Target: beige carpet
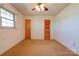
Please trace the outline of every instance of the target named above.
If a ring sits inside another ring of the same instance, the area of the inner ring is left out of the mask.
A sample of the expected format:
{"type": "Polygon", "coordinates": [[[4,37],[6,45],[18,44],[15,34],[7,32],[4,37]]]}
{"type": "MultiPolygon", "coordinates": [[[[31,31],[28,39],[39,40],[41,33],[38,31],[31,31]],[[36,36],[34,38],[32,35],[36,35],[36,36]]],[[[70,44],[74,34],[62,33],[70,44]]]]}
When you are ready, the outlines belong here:
{"type": "Polygon", "coordinates": [[[66,48],[56,41],[54,40],[23,40],[23,41],[12,48],[2,55],[5,56],[76,56],[76,54],[75,54],[71,51],[66,48]]]}

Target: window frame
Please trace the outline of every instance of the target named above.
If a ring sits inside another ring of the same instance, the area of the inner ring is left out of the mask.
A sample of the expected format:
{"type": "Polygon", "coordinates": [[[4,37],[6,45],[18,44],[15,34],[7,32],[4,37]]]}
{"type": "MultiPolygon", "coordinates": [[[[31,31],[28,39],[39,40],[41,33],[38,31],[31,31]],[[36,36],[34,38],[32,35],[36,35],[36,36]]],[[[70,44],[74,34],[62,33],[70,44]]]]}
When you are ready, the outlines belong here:
{"type": "Polygon", "coordinates": [[[7,9],[1,6],[0,7],[0,28],[7,28],[5,29],[10,28],[16,28],[16,25],[15,14],[13,13],[7,9]],[[13,15],[13,20],[9,19],[5,17],[1,17],[1,8],[13,15]],[[13,21],[14,25],[13,27],[6,26],[2,26],[2,18],[7,19],[5,20],[13,21]]]}

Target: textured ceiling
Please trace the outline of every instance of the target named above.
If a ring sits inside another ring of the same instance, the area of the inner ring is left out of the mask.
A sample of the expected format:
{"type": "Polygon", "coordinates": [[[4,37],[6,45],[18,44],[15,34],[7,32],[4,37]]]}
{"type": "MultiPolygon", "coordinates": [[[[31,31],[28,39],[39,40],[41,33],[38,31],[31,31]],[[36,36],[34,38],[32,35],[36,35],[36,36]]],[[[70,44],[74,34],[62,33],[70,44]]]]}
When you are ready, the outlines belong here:
{"type": "Polygon", "coordinates": [[[42,11],[40,12],[36,11],[32,11],[32,9],[35,4],[36,3],[11,3],[11,5],[12,5],[19,11],[24,15],[27,16],[28,15],[32,16],[30,15],[53,15],[53,16],[57,14],[58,13],[67,6],[70,4],[67,3],[44,3],[46,7],[47,6],[48,7],[48,11],[42,11]]]}

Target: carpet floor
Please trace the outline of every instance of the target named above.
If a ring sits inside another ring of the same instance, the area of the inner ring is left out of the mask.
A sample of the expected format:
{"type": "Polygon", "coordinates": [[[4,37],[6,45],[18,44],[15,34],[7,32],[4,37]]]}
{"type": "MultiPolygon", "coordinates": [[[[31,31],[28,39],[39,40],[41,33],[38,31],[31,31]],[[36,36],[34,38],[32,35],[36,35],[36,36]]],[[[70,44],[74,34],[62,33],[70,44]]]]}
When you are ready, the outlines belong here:
{"type": "Polygon", "coordinates": [[[54,40],[24,40],[18,44],[3,54],[1,55],[4,56],[76,56],[76,54],[71,51],[56,41],[54,40]]]}

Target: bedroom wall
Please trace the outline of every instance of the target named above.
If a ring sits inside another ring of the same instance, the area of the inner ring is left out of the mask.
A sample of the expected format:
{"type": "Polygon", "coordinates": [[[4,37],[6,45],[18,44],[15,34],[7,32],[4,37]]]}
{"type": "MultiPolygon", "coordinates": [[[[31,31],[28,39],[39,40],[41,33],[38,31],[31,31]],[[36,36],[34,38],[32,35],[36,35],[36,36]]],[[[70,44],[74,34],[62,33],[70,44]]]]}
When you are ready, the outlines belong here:
{"type": "Polygon", "coordinates": [[[24,23],[24,18],[22,14],[17,11],[14,7],[9,4],[4,4],[3,7],[14,13],[16,17],[16,28],[0,28],[0,54],[4,53],[5,52],[9,49],[11,48],[18,43],[24,39],[24,25],[25,21],[24,23]]]}
{"type": "Polygon", "coordinates": [[[54,30],[53,25],[54,20],[53,16],[29,16],[29,17],[31,20],[31,38],[33,39],[37,39],[44,40],[44,20],[46,19],[50,19],[51,21],[51,26],[50,24],[51,28],[51,32],[50,30],[51,34],[51,37],[49,38],[53,39],[54,37],[53,38],[54,33],[52,32],[54,32],[53,28],[54,30]]]}
{"type": "Polygon", "coordinates": [[[71,4],[65,8],[59,13],[55,16],[55,39],[68,48],[74,52],[78,54],[79,54],[79,4],[75,3],[77,4],[72,3],[74,4],[71,4]]]}

